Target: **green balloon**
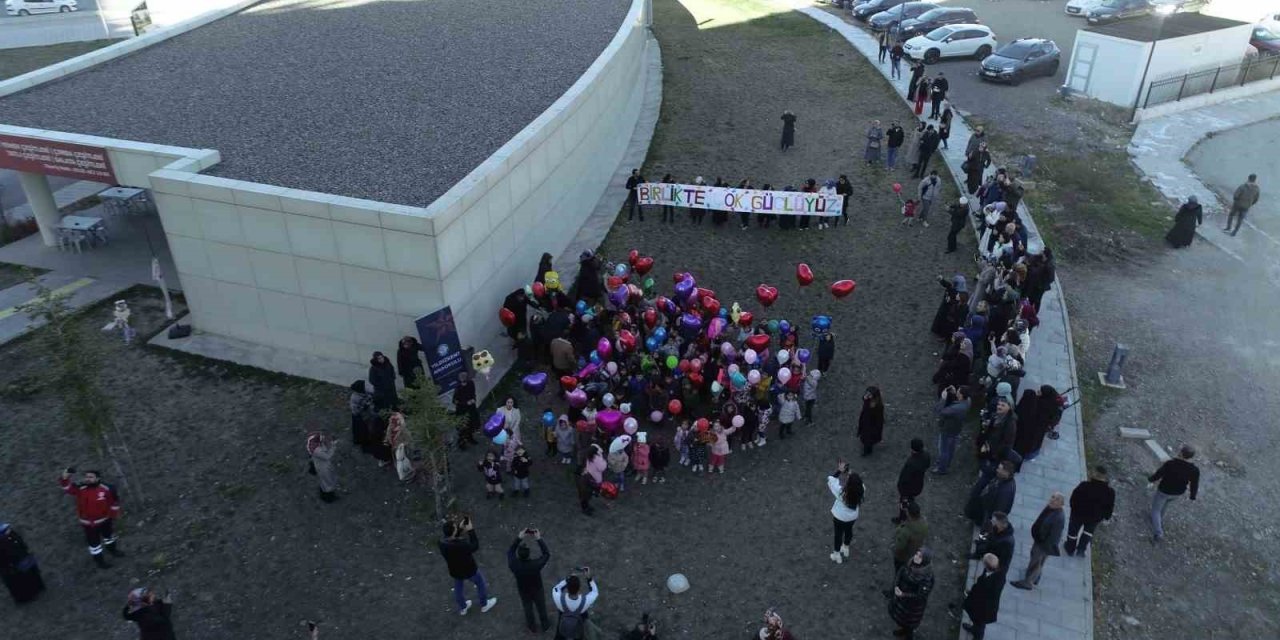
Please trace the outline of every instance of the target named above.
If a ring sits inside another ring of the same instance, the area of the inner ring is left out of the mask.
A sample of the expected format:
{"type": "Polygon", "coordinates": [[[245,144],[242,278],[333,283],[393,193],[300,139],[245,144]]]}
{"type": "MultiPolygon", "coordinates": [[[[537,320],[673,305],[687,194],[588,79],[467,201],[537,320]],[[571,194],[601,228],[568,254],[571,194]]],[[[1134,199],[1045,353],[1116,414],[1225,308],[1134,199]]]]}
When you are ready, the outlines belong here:
{"type": "Polygon", "coordinates": [[[678,358],[673,355],[669,355],[666,360],[666,364],[667,368],[673,370],[677,368],[678,364],[678,358]]]}
{"type": "Polygon", "coordinates": [[[655,284],[654,278],[650,277],[644,280],[643,284],[643,288],[646,294],[650,293],[654,290],[655,284]]]}
{"type": "Polygon", "coordinates": [[[642,357],[641,362],[641,369],[645,372],[649,372],[653,367],[655,363],[652,358],[646,355],[642,357]]]}
{"type": "Polygon", "coordinates": [[[779,328],[779,322],[776,320],[769,320],[767,325],[767,329],[769,333],[774,334],[778,332],[779,328]]]}

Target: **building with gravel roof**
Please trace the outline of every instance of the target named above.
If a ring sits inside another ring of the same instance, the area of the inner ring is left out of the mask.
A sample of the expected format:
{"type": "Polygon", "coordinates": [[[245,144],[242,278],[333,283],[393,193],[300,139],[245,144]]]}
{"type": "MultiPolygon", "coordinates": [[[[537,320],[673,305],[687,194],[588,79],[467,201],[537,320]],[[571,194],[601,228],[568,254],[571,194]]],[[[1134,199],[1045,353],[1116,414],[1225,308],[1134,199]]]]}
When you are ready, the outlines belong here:
{"type": "MultiPolygon", "coordinates": [[[[543,0],[498,4],[448,0],[216,0],[225,6],[195,19],[0,84],[0,167],[6,139],[11,150],[90,157],[100,152],[101,181],[151,190],[197,330],[352,363],[365,362],[371,350],[387,350],[425,314],[450,305],[464,342],[484,349],[498,331],[496,310],[506,293],[528,281],[543,251],[557,255],[569,244],[610,183],[635,129],[645,92],[648,56],[654,53],[646,0],[543,0]],[[537,228],[538,243],[526,241],[537,228]]],[[[43,170],[23,181],[47,244],[56,243],[57,207],[42,209],[38,174],[71,175],[43,170]]]]}

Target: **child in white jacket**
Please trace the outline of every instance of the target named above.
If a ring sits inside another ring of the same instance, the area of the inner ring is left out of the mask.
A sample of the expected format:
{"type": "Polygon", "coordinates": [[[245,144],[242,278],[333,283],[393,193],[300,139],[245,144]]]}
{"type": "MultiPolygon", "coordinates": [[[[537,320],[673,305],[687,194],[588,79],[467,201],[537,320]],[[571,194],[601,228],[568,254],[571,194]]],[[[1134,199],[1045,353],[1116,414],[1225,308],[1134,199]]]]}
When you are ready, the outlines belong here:
{"type": "Polygon", "coordinates": [[[780,405],[778,417],[780,423],[779,438],[783,439],[791,434],[793,425],[800,417],[800,409],[799,404],[794,393],[788,392],[783,395],[780,405]]]}

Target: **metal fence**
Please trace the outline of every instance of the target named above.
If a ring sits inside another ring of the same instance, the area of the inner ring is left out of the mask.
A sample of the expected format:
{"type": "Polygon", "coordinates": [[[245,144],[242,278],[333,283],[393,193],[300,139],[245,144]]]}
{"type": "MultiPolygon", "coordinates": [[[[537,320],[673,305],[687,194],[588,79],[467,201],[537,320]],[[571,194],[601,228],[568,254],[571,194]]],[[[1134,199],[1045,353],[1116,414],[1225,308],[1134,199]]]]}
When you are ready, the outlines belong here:
{"type": "Polygon", "coordinates": [[[1143,106],[1145,108],[1176,101],[1193,96],[1264,80],[1274,78],[1280,70],[1280,56],[1269,56],[1246,60],[1241,63],[1188,73],[1178,76],[1149,82],[1143,106]]]}

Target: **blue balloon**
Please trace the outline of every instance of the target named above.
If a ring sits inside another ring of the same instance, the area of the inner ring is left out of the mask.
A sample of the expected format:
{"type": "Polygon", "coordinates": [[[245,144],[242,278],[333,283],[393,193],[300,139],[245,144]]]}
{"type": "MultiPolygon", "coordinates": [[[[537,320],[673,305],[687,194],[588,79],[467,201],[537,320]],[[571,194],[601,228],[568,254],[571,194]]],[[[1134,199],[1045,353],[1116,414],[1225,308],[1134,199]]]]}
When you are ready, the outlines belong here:
{"type": "Polygon", "coordinates": [[[591,363],[595,364],[599,364],[601,362],[601,358],[596,350],[592,350],[589,357],[591,363]]]}
{"type": "Polygon", "coordinates": [[[615,265],[614,272],[617,277],[621,277],[623,278],[627,277],[630,271],[630,266],[626,263],[619,263],[615,265]]]}
{"type": "Polygon", "coordinates": [[[721,307],[718,313],[719,318],[729,318],[729,310],[723,307],[721,307]]]}
{"type": "Polygon", "coordinates": [[[554,426],[556,421],[554,413],[551,411],[545,411],[542,415],[542,422],[544,426],[549,427],[554,426]]]}
{"type": "Polygon", "coordinates": [[[655,330],[653,335],[657,340],[659,344],[660,344],[666,341],[668,334],[666,327],[660,327],[655,330]]]}
{"type": "Polygon", "coordinates": [[[580,316],[586,313],[589,307],[585,300],[580,300],[576,303],[575,307],[576,313],[580,316]]]}
{"type": "Polygon", "coordinates": [[[660,347],[661,343],[656,336],[651,336],[645,340],[645,345],[646,349],[650,352],[656,351],[660,347]]]}
{"type": "Polygon", "coordinates": [[[811,329],[815,335],[822,335],[830,331],[832,320],[830,316],[822,315],[815,315],[811,321],[811,329]]]}
{"type": "Polygon", "coordinates": [[[779,330],[784,334],[789,333],[791,329],[791,325],[788,321],[784,319],[779,322],[779,330]]]}

